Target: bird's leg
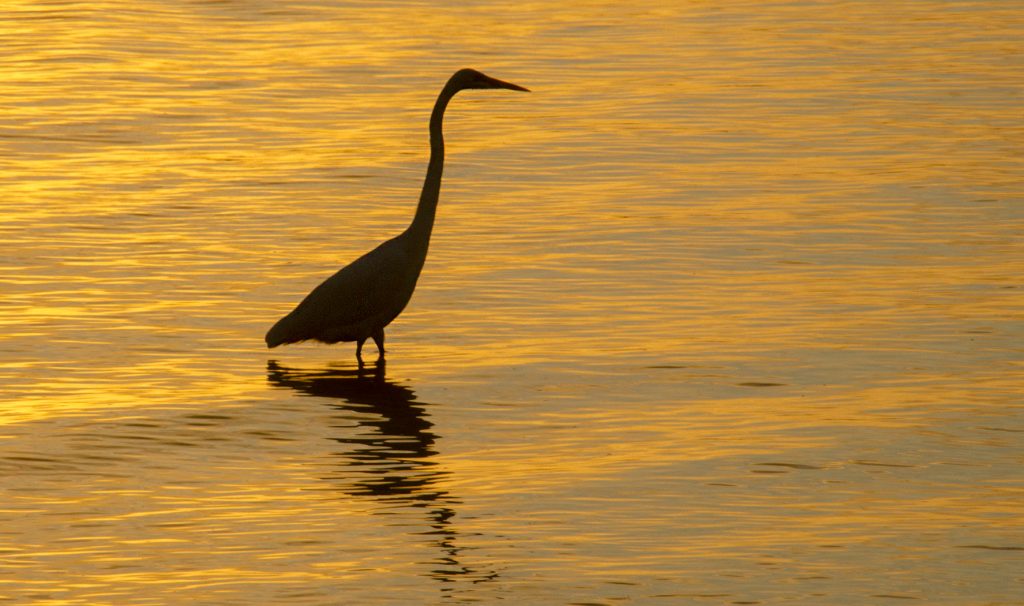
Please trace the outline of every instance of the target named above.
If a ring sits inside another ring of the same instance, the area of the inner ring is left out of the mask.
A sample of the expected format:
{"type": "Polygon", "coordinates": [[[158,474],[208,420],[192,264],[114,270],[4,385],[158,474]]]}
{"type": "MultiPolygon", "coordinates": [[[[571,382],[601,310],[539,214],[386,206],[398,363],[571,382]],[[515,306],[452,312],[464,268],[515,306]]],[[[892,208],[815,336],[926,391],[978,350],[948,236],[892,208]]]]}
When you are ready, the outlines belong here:
{"type": "Polygon", "coordinates": [[[357,342],[356,358],[357,358],[358,365],[361,369],[365,365],[361,353],[362,349],[366,339],[358,339],[357,342]]]}
{"type": "Polygon", "coordinates": [[[377,347],[379,353],[378,358],[378,362],[383,361],[385,357],[384,338],[384,334],[383,327],[374,332],[372,336],[373,340],[377,347]]]}

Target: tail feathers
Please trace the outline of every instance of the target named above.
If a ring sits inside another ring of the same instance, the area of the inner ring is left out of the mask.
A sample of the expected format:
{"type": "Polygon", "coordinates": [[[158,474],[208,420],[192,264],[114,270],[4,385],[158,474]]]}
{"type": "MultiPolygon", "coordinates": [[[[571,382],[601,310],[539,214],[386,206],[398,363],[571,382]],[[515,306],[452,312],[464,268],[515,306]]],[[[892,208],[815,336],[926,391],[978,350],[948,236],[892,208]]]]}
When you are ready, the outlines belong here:
{"type": "Polygon", "coordinates": [[[308,338],[300,333],[296,328],[293,316],[289,314],[278,321],[266,334],[265,339],[268,348],[274,348],[280,345],[302,341],[308,338]]]}

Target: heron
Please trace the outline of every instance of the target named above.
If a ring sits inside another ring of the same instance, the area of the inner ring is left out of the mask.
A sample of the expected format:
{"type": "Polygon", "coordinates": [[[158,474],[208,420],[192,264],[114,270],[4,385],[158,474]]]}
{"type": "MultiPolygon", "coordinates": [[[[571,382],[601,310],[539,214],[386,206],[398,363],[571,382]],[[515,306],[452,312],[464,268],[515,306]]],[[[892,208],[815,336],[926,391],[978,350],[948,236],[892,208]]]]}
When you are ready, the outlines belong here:
{"type": "Polygon", "coordinates": [[[527,88],[491,77],[473,69],[461,69],[453,74],[442,89],[434,105],[429,122],[430,155],[425,179],[413,220],[401,234],[386,241],[341,269],[318,285],[288,314],[276,322],[267,333],[265,339],[268,348],[310,340],[331,344],[355,341],[356,357],[360,367],[364,366],[362,348],[367,339],[372,338],[378,350],[378,365],[385,360],[384,330],[404,309],[411,298],[426,258],[439,197],[444,162],[443,117],[450,100],[460,91],[468,89],[505,89],[528,92],[527,88]]]}

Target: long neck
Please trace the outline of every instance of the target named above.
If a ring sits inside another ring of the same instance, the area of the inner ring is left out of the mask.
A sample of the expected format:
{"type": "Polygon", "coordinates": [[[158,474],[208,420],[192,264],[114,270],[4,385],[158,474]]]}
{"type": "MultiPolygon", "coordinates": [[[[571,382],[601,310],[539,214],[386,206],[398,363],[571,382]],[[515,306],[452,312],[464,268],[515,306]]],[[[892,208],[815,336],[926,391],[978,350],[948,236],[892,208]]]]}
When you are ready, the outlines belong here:
{"type": "Polygon", "coordinates": [[[430,146],[430,156],[425,179],[415,216],[408,230],[409,235],[425,255],[434,221],[436,207],[438,203],[444,163],[444,145],[442,128],[443,116],[448,103],[457,91],[449,82],[442,90],[437,99],[432,112],[429,124],[430,146]]]}

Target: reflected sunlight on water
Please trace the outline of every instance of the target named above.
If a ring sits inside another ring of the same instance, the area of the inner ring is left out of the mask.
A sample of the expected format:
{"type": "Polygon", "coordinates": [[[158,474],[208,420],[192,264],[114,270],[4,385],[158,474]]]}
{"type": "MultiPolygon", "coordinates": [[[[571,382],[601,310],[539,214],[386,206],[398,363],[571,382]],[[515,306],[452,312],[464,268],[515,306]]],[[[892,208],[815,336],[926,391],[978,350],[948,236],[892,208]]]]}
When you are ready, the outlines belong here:
{"type": "Polygon", "coordinates": [[[473,4],[453,10],[425,2],[143,2],[9,2],[0,21],[8,52],[2,60],[0,283],[0,601],[43,604],[234,603],[698,603],[860,604],[912,598],[931,604],[1024,603],[1022,581],[1021,254],[1021,16],[1015,6],[996,2],[817,2],[473,4]],[[437,91],[451,72],[466,65],[529,87],[530,96],[463,92],[446,114],[448,163],[430,256],[411,305],[390,329],[387,370],[358,372],[352,344],[263,350],[264,331],[315,284],[410,220],[427,157],[426,120],[437,91]]]}

